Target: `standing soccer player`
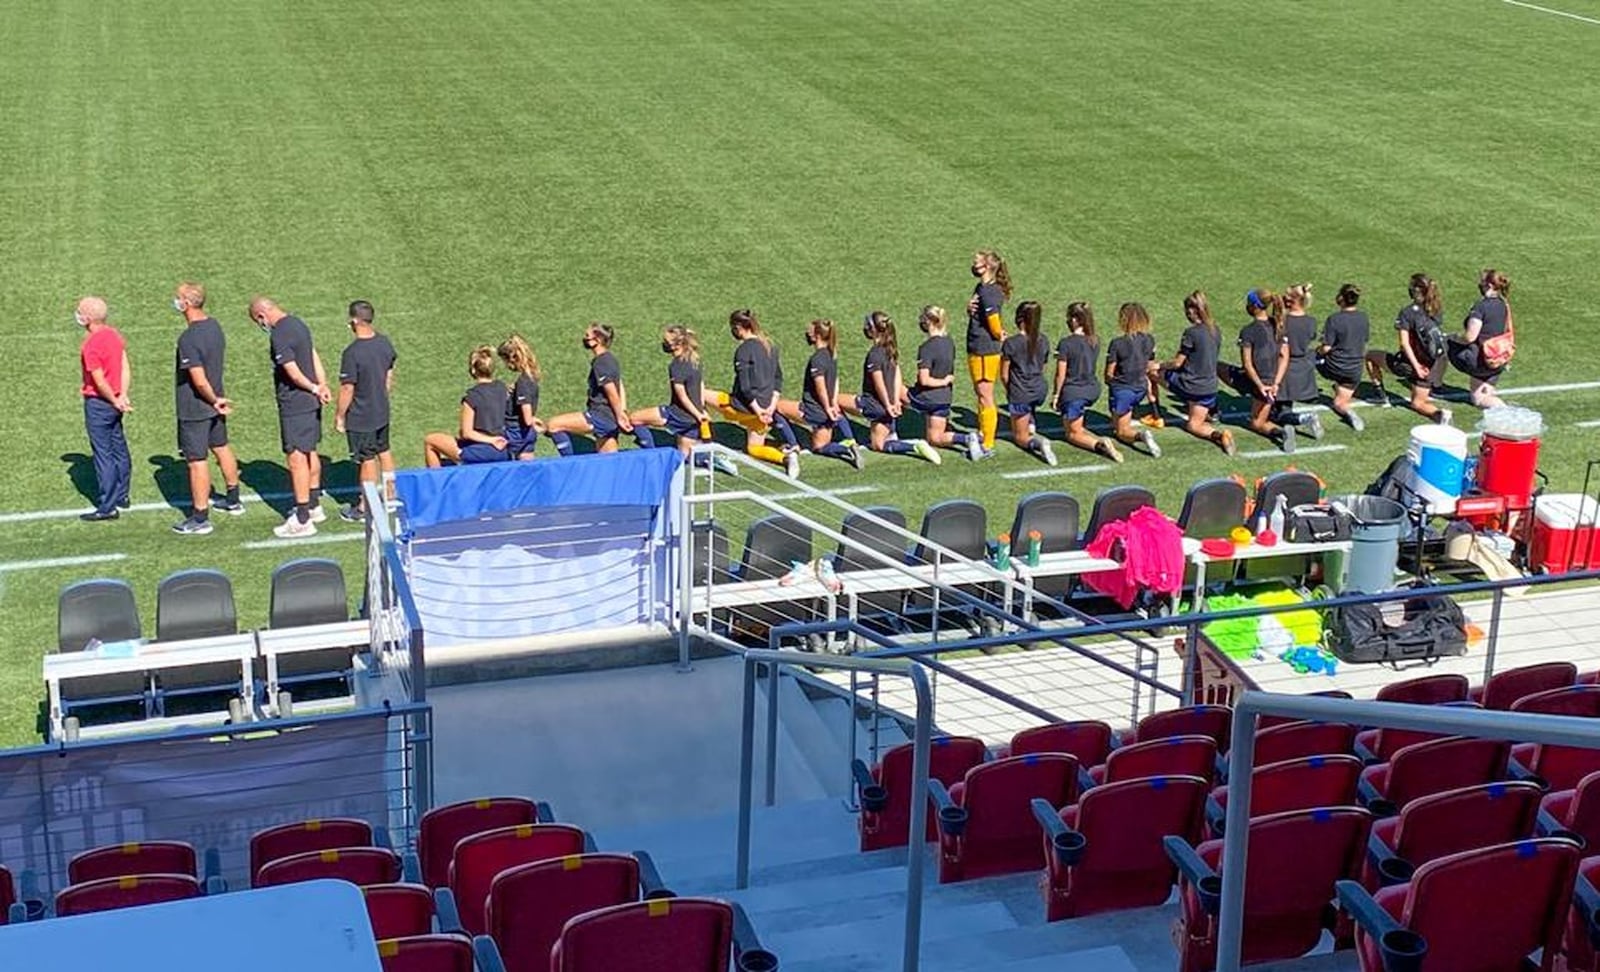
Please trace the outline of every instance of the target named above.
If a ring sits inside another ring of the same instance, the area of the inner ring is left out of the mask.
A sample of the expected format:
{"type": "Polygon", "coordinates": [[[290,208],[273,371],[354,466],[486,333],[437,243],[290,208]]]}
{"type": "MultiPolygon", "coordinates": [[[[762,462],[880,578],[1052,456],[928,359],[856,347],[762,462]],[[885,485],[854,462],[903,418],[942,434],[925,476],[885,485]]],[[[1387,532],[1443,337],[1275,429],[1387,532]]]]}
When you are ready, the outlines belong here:
{"type": "Polygon", "coordinates": [[[998,409],[995,401],[994,386],[1000,375],[1002,342],[1005,337],[1003,318],[1003,304],[1010,296],[1012,287],[1008,268],[1004,260],[995,251],[983,250],[974,254],[970,272],[979,280],[968,303],[968,325],[966,343],[970,376],[978,402],[978,413],[981,442],[978,458],[987,458],[993,455],[998,422],[998,409]]]}
{"type": "Polygon", "coordinates": [[[214,455],[222,472],[226,493],[214,506],[218,511],[238,516],[245,511],[239,495],[240,483],[239,466],[228,440],[227,417],[232,411],[232,402],[225,396],[224,383],[225,336],[220,324],[205,311],[205,289],[198,282],[184,282],[177,287],[171,304],[187,323],[176,344],[175,386],[178,451],[186,463],[191,497],[191,514],[171,528],[180,535],[206,535],[213,531],[209,516],[213,503],[208,454],[214,455]]]}
{"type": "Polygon", "coordinates": [[[81,394],[84,400],[85,426],[90,443],[98,490],[95,510],[81,515],[80,519],[90,522],[115,520],[130,503],[131,461],[123,427],[123,416],[130,411],[131,372],[122,335],[107,323],[108,307],[102,298],[90,296],[79,300],[74,315],[76,323],[88,332],[80,348],[82,377],[81,394]]]}
{"type": "MultiPolygon", "coordinates": [[[[336,413],[336,430],[345,433],[352,458],[359,468],[359,482],[380,483],[380,470],[385,496],[394,471],[394,463],[390,445],[390,399],[397,355],[390,339],[374,329],[375,310],[369,302],[357,299],[348,306],[348,324],[355,339],[342,352],[339,372],[340,388],[336,413]]],[[[341,518],[349,522],[362,522],[366,512],[364,488],[354,502],[340,511],[341,518]]]]}
{"type": "Polygon", "coordinates": [[[283,523],[273,529],[280,538],[301,538],[316,534],[316,524],[327,518],[321,507],[321,461],[318,451],[321,435],[321,407],[332,399],[320,357],[315,353],[309,329],[301,318],[288,314],[268,297],[255,297],[249,307],[249,317],[270,336],[270,355],[273,365],[281,444],[287,463],[295,507],[283,523]]]}

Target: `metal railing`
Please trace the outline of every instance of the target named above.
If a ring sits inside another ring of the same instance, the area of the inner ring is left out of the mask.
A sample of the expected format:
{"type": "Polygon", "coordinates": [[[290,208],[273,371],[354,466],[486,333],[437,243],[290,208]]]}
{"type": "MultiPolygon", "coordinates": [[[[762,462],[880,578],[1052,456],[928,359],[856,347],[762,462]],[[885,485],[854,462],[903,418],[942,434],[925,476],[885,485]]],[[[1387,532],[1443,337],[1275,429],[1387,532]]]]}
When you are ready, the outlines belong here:
{"type": "MultiPolygon", "coordinates": [[[[851,657],[819,657],[804,652],[752,649],[745,652],[742,707],[739,808],[736,859],[736,887],[742,889],[749,885],[755,715],[758,665],[768,667],[767,754],[767,798],[771,804],[776,747],[778,697],[777,680],[782,667],[826,668],[902,676],[911,680],[917,699],[912,766],[912,794],[925,794],[928,782],[934,704],[923,667],[913,662],[851,657]]],[[[912,812],[909,833],[902,972],[916,972],[919,966],[925,854],[921,853],[924,820],[923,813],[912,812]]],[[[851,631],[859,626],[841,621],[840,631],[851,631]]]]}
{"type": "Polygon", "coordinates": [[[1387,728],[1397,728],[1491,739],[1600,749],[1600,720],[1558,716],[1382,702],[1368,702],[1246,691],[1235,701],[1229,758],[1229,797],[1226,813],[1221,874],[1221,900],[1217,931],[1217,972],[1238,972],[1241,965],[1252,775],[1258,717],[1269,716],[1387,728]]]}

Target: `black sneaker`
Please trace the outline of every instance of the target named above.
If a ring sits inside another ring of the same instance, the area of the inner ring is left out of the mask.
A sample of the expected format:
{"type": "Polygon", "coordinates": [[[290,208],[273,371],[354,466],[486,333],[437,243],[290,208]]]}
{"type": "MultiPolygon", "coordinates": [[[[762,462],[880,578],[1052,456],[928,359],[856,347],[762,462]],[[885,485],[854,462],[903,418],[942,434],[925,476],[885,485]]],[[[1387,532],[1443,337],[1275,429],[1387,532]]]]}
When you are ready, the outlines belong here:
{"type": "Polygon", "coordinates": [[[80,515],[79,520],[86,522],[92,522],[111,521],[119,519],[120,513],[114,508],[108,511],[91,511],[80,515]]]}
{"type": "Polygon", "coordinates": [[[213,498],[211,509],[215,511],[235,516],[243,515],[245,511],[245,505],[240,500],[230,500],[225,497],[213,498]]]}
{"type": "Polygon", "coordinates": [[[353,523],[363,523],[365,520],[365,514],[360,508],[354,505],[341,507],[339,514],[340,518],[346,522],[353,523]]]}
{"type": "Polygon", "coordinates": [[[209,519],[203,520],[190,517],[172,526],[172,532],[182,535],[207,535],[213,532],[214,528],[209,519]]]}

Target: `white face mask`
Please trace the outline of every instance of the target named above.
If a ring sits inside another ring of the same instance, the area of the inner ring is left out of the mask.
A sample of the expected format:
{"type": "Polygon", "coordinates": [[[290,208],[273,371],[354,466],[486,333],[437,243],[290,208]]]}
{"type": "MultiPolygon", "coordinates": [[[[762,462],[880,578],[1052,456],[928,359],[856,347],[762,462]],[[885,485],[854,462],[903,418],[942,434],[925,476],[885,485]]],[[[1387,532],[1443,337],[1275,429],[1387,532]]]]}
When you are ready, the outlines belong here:
{"type": "Polygon", "coordinates": [[[180,313],[184,312],[186,308],[182,300],[173,297],[172,304],[174,310],[180,313]]]}
{"type": "Polygon", "coordinates": [[[80,313],[74,312],[74,320],[77,326],[81,328],[86,327],[88,322],[80,313]]]}

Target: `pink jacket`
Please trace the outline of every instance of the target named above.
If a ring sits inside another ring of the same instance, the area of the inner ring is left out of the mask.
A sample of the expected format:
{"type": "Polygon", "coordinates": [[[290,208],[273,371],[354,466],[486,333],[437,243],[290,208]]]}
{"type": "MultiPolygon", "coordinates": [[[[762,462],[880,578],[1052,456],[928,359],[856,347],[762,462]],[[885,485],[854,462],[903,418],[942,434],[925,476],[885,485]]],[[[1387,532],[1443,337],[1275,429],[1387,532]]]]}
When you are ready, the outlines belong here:
{"type": "Polygon", "coordinates": [[[1185,569],[1181,532],[1173,521],[1154,507],[1146,506],[1136,510],[1125,520],[1106,523],[1088,545],[1087,551],[1091,556],[1121,560],[1120,569],[1084,574],[1084,582],[1091,588],[1114,599],[1123,608],[1130,608],[1141,589],[1158,593],[1175,594],[1181,590],[1185,569]]]}

